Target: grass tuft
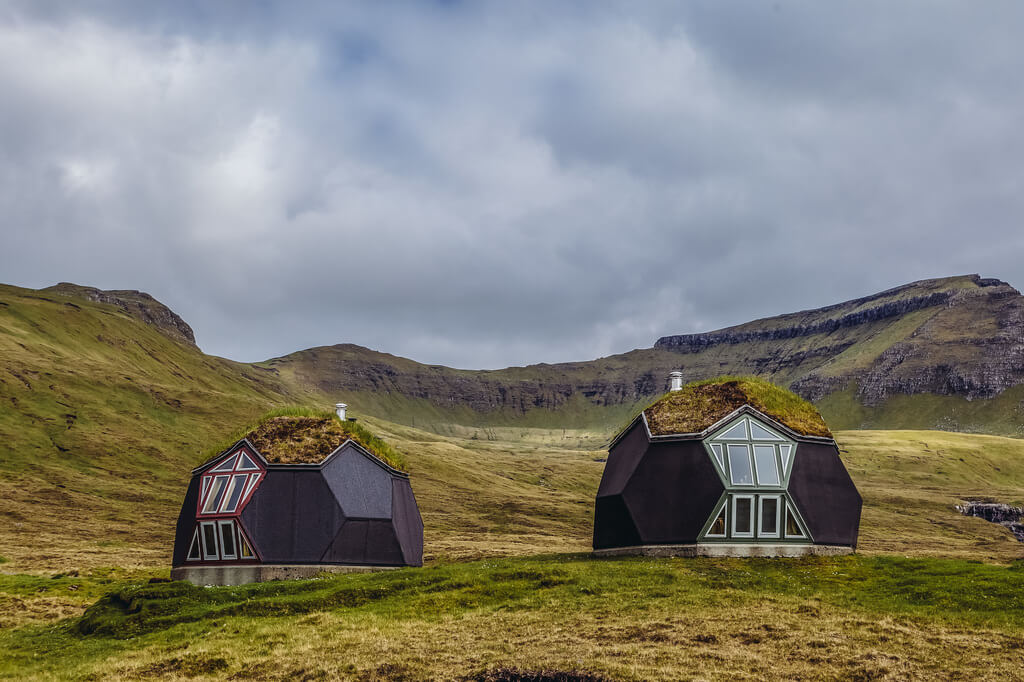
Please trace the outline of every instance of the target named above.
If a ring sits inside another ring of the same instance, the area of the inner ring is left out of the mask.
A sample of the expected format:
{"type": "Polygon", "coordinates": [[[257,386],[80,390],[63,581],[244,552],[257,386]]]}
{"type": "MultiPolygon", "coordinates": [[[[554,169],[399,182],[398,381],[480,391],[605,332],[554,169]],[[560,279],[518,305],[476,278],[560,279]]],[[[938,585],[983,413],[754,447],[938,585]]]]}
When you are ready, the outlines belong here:
{"type": "Polygon", "coordinates": [[[652,435],[665,435],[679,433],[698,433],[711,426],[744,404],[748,404],[800,434],[813,436],[832,437],[831,432],[818,411],[812,404],[793,393],[762,378],[751,376],[724,376],[713,379],[689,383],[681,389],[662,396],[644,410],[652,435]]]}
{"type": "Polygon", "coordinates": [[[237,431],[228,439],[206,453],[202,461],[207,461],[230,447],[242,438],[248,438],[267,460],[274,463],[318,463],[348,439],[354,441],[395,469],[406,472],[406,461],[401,453],[361,424],[353,421],[341,422],[333,412],[298,406],[287,406],[267,412],[254,422],[237,431]]]}

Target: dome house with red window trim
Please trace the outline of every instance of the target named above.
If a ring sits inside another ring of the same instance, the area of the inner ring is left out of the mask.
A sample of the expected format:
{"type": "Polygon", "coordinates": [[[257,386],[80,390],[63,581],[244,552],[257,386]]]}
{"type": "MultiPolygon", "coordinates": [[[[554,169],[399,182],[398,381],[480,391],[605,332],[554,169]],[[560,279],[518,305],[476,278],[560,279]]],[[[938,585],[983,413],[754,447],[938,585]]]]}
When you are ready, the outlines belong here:
{"type": "Polygon", "coordinates": [[[856,548],[862,500],[845,467],[835,440],[816,408],[791,392],[757,377],[725,377],[683,385],[681,372],[670,374],[671,390],[642,411],[612,442],[596,499],[593,545],[596,556],[639,554],[651,556],[788,556],[850,553],[856,548]]]}
{"type": "Polygon", "coordinates": [[[233,585],[277,579],[310,577],[322,572],[359,571],[422,565],[423,526],[408,474],[403,471],[401,455],[366,429],[345,417],[345,405],[338,404],[337,416],[328,413],[267,416],[236,442],[194,470],[177,522],[171,577],[203,585],[233,585]]]}

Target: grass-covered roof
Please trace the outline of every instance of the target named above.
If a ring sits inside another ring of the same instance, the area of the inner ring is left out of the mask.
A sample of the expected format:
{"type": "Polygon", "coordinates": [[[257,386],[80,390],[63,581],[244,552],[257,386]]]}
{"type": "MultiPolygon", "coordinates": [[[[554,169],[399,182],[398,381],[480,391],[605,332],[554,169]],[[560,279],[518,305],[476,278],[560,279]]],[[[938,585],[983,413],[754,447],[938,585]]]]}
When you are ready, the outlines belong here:
{"type": "Polygon", "coordinates": [[[232,437],[231,444],[246,437],[268,462],[285,464],[306,463],[319,463],[347,440],[351,439],[393,468],[405,471],[405,461],[403,455],[364,426],[352,421],[342,422],[333,412],[296,408],[285,408],[268,412],[251,425],[239,431],[232,437]]]}
{"type": "Polygon", "coordinates": [[[810,403],[790,391],[760,378],[726,376],[688,384],[678,391],[668,393],[646,408],[644,412],[652,435],[664,435],[702,432],[745,404],[749,405],[798,433],[810,436],[832,437],[830,430],[816,408],[810,403]]]}

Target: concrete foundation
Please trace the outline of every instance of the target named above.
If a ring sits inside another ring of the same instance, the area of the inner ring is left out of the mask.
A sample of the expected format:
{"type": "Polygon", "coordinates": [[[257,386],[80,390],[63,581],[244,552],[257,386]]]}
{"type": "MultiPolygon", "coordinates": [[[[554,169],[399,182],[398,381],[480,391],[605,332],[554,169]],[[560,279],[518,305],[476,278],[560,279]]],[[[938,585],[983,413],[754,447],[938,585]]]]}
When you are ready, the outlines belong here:
{"type": "Polygon", "coordinates": [[[771,544],[767,543],[699,543],[676,545],[646,545],[618,548],[601,549],[592,551],[595,557],[637,556],[668,557],[795,557],[814,555],[819,556],[832,556],[852,554],[853,548],[845,546],[787,543],[771,544]]]}
{"type": "Polygon", "coordinates": [[[243,565],[221,566],[181,566],[172,568],[170,576],[172,580],[186,580],[198,586],[231,586],[277,580],[306,579],[315,577],[323,573],[359,573],[392,570],[398,567],[378,566],[314,564],[312,565],[243,565]]]}

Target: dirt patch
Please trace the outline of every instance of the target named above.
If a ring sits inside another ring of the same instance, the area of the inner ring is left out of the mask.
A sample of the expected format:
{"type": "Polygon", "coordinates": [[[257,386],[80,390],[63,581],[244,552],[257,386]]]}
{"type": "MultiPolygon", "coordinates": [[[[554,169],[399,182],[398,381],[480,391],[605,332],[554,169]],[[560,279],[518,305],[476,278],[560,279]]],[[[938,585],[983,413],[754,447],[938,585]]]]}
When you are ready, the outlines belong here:
{"type": "Polygon", "coordinates": [[[246,436],[268,461],[276,463],[319,463],[344,442],[348,438],[338,420],[330,418],[298,417],[277,417],[267,420],[246,436]]]}
{"type": "Polygon", "coordinates": [[[157,662],[135,671],[135,675],[142,677],[165,677],[173,675],[187,677],[195,677],[208,675],[226,670],[229,666],[228,662],[222,657],[206,657],[197,655],[174,657],[157,662]]]}

